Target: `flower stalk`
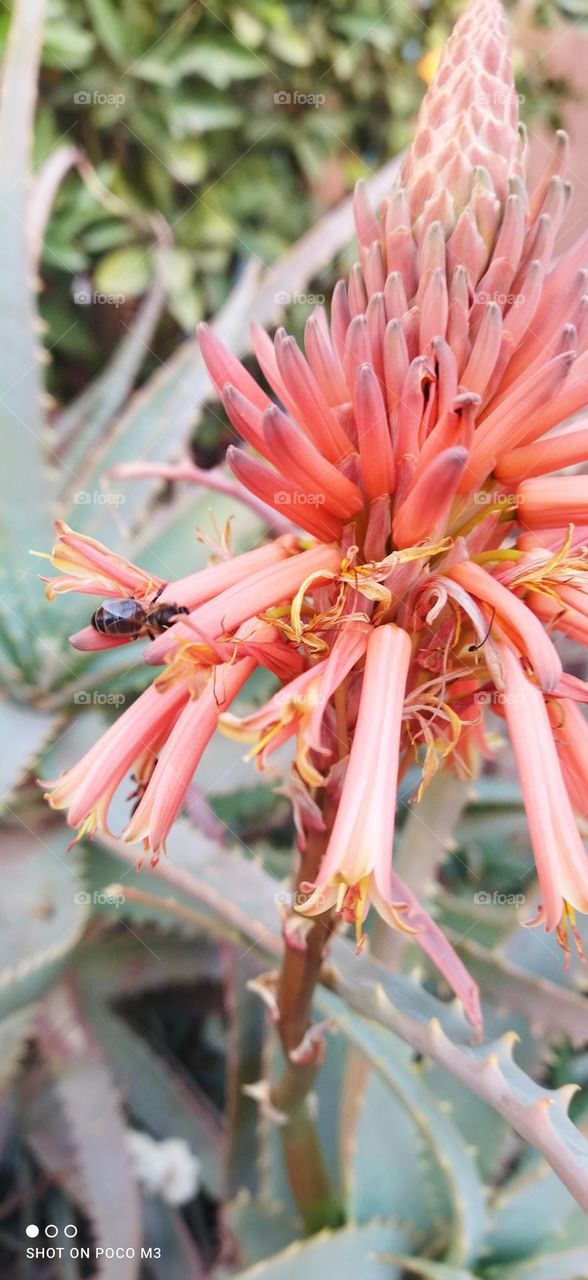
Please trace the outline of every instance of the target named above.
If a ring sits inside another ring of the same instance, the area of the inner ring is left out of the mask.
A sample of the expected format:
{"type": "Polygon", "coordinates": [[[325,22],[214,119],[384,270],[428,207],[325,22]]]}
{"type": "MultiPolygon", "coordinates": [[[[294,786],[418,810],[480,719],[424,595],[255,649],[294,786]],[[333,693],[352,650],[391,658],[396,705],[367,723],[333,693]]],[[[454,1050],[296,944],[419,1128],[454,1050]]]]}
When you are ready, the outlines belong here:
{"type": "MultiPolygon", "coordinates": [[[[284,1161],[294,1199],[307,1231],[312,1232],[341,1224],[343,1214],[326,1167],[316,1121],[312,1111],[311,1095],[324,1058],[324,1044],[320,1030],[313,1036],[311,1030],[313,997],[336,920],[334,910],[329,910],[313,920],[306,934],[304,948],[285,928],[283,957],[276,988],[277,1017],[276,1026],[285,1061],[283,1073],[278,1083],[271,1091],[271,1104],[285,1119],[280,1131],[284,1161]]],[[[322,832],[310,832],[300,859],[295,894],[300,893],[300,885],[317,874],[325,851],[329,829],[322,832]]]]}

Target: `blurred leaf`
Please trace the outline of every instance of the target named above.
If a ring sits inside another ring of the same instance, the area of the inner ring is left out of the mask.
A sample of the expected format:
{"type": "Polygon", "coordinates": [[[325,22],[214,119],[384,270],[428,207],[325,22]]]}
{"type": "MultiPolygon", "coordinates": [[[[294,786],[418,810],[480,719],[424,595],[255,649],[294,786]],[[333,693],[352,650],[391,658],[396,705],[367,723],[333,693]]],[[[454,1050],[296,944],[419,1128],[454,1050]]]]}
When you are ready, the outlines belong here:
{"type": "Polygon", "coordinates": [[[550,1252],[515,1266],[501,1268],[499,1274],[493,1267],[487,1272],[489,1280],[583,1280],[588,1272],[588,1247],[582,1246],[567,1250],[550,1252]]]}
{"type": "Polygon", "coordinates": [[[278,1210],[253,1199],[247,1192],[243,1192],[227,1206],[227,1224],[237,1243],[237,1265],[250,1267],[293,1243],[299,1231],[297,1223],[290,1220],[278,1210]]]}
{"type": "MultiPolygon", "coordinates": [[[[209,391],[208,378],[195,341],[191,339],[180,347],[166,366],[162,366],[135,395],[124,415],[117,424],[115,433],[103,446],[102,451],[90,460],[92,469],[84,477],[84,487],[91,492],[100,488],[100,477],[117,463],[147,456],[153,463],[177,455],[178,446],[185,443],[196,420],[199,408],[209,391]]],[[[234,292],[219,319],[219,333],[224,332],[234,341],[234,335],[244,327],[254,291],[256,273],[249,270],[234,292]]],[[[143,511],[146,494],[153,490],[153,481],[133,482],[126,497],[124,515],[125,525],[132,527],[138,513],[143,511]]],[[[99,529],[107,522],[112,528],[112,514],[100,509],[79,508],[78,528],[100,537],[99,529]]]]}
{"type": "MultiPolygon", "coordinates": [[[[423,1184],[432,1177],[431,1164],[443,1183],[452,1218],[448,1259],[460,1263],[476,1258],[484,1237],[486,1221],[485,1196],[470,1150],[448,1116],[440,1108],[436,1099],[405,1060],[391,1035],[351,1013],[342,1002],[328,992],[318,990],[316,1002],[322,1013],[333,1020],[335,1024],[365,1056],[382,1081],[406,1110],[412,1124],[408,1129],[416,1129],[424,1146],[424,1169],[419,1167],[419,1180],[423,1184]]],[[[372,1140],[371,1151],[373,1172],[378,1180],[387,1147],[394,1143],[400,1177],[407,1177],[411,1158],[408,1150],[403,1156],[393,1136],[393,1127],[387,1122],[385,1094],[376,1088],[371,1130],[372,1140]],[[377,1133],[378,1114],[382,1124],[382,1143],[378,1150],[377,1133]]],[[[373,1212],[386,1213],[384,1201],[392,1188],[381,1182],[379,1187],[374,1187],[380,1198],[373,1212]]],[[[364,1155],[361,1151],[361,1122],[358,1134],[357,1177],[362,1173],[364,1155]]],[[[389,1200],[387,1215],[399,1214],[399,1208],[389,1200]]],[[[403,1137],[403,1114],[399,1118],[399,1143],[403,1137]]],[[[361,1180],[357,1188],[357,1195],[362,1196],[361,1180]]],[[[413,1145],[412,1164],[417,1154],[413,1145]]],[[[370,1162],[366,1160],[366,1174],[370,1162]]]]}
{"type": "Polygon", "coordinates": [[[86,65],[87,61],[95,46],[95,41],[92,33],[72,24],[69,20],[54,18],[50,18],[47,24],[43,48],[43,64],[61,71],[65,66],[74,71],[79,70],[86,65]]]}
{"type": "MultiPolygon", "coordinates": [[[[134,867],[126,871],[121,887],[121,893],[126,894],[125,901],[120,904],[107,898],[103,890],[120,879],[120,862],[94,842],[88,856],[86,881],[88,894],[93,903],[93,914],[98,917],[129,921],[135,925],[154,925],[163,930],[173,930],[184,937],[193,938],[199,927],[196,923],[190,924],[184,919],[174,919],[166,905],[169,893],[165,885],[145,870],[137,871],[134,867]],[[133,901],[132,890],[149,892],[149,902],[133,901]]],[[[180,893],[174,895],[175,901],[190,905],[190,895],[180,893]]],[[[207,917],[204,912],[202,918],[205,922],[207,917]]]]}
{"type": "Polygon", "coordinates": [[[218,35],[213,38],[200,38],[179,54],[172,65],[178,79],[187,75],[198,74],[220,89],[226,89],[235,81],[263,75],[267,73],[267,65],[262,58],[258,57],[244,49],[239,42],[226,35],[218,35]]]}
{"type": "MultiPolygon", "coordinates": [[[[493,1259],[503,1258],[505,1262],[537,1254],[541,1251],[562,1247],[566,1240],[568,1224],[572,1227],[578,1211],[576,1202],[554,1173],[541,1159],[534,1157],[500,1189],[494,1193],[488,1238],[488,1248],[493,1259]]],[[[583,1220],[586,1244],[588,1244],[588,1216],[584,1215],[583,1220]]]]}
{"type": "Polygon", "coordinates": [[[199,140],[188,138],[180,141],[170,142],[167,154],[170,171],[179,182],[187,184],[194,184],[200,181],[205,176],[207,169],[207,154],[199,140]]]}
{"type": "Polygon", "coordinates": [[[102,438],[132,389],[150,344],[165,301],[165,288],[160,271],[156,271],[149,292],[142,302],[128,329],[103,373],[74,401],[61,413],[53,425],[60,452],[65,446],[67,465],[75,475],[67,480],[69,488],[78,483],[77,472],[89,450],[102,438]]]}
{"type": "Polygon", "coordinates": [[[61,184],[69,169],[76,164],[79,156],[77,148],[65,144],[58,147],[45,159],[35,177],[33,193],[30,204],[28,230],[32,253],[33,262],[36,268],[42,252],[43,242],[52,205],[61,184]]]}
{"type": "Polygon", "coordinates": [[[14,608],[19,609],[19,595],[24,609],[31,590],[37,588],[24,556],[29,545],[45,546],[49,538],[48,502],[52,489],[44,461],[41,361],[27,225],[28,202],[30,197],[30,161],[33,116],[44,13],[44,0],[18,0],[13,14],[7,51],[4,60],[0,106],[0,423],[3,463],[0,470],[1,542],[5,566],[10,566],[20,589],[1,604],[7,627],[18,635],[23,626],[14,608]]]}
{"type": "Polygon", "coordinates": [[[34,766],[47,742],[55,731],[59,723],[58,719],[53,715],[0,699],[0,710],[5,741],[10,743],[10,751],[6,750],[0,754],[0,812],[10,798],[13,790],[18,784],[26,772],[34,766]]]}
{"type": "MultiPolygon", "coordinates": [[[[243,1195],[238,1195],[234,1208],[240,1222],[243,1209],[243,1229],[246,1233],[249,1222],[256,1217],[256,1204],[248,1199],[248,1191],[257,1192],[258,1173],[257,1158],[258,1118],[256,1108],[242,1090],[244,1085],[253,1083],[260,1078],[266,1016],[262,1002],[247,989],[247,982],[259,973],[259,961],[252,955],[242,957],[237,948],[231,946],[228,951],[228,961],[225,967],[226,1005],[232,1012],[229,1024],[227,1074],[227,1192],[230,1197],[243,1189],[243,1195]]],[[[243,1264],[256,1260],[246,1248],[243,1264]]]]}
{"type": "Polygon", "coordinates": [[[409,1222],[423,1241],[438,1221],[446,1221],[450,1214],[449,1200],[438,1170],[431,1161],[430,1153],[408,1110],[389,1090],[379,1075],[368,1072],[359,1091],[354,1077],[351,1085],[355,1090],[355,1121],[352,1131],[344,1137],[351,1149],[348,1159],[348,1214],[352,1221],[365,1222],[375,1217],[393,1216],[398,1221],[409,1222]]]}
{"type": "Polygon", "coordinates": [[[433,1061],[425,1060],[421,1065],[424,1082],[456,1125],[475,1157],[480,1175],[487,1183],[497,1176],[497,1170],[503,1169],[518,1147],[518,1141],[503,1117],[499,1116],[489,1105],[461,1085],[459,1081],[433,1061]]]}
{"type": "Polygon", "coordinates": [[[26,1047],[32,1033],[32,1026],[37,1010],[36,1005],[29,1005],[6,1017],[0,1021],[0,1094],[7,1093],[18,1071],[26,1047]]]}
{"type": "Polygon", "coordinates": [[[189,1085],[176,1070],[150,1047],[146,1040],[130,1028],[123,1019],[93,1002],[88,1008],[88,1015],[113,1070],[126,1102],[134,1117],[158,1138],[163,1140],[172,1137],[183,1138],[202,1163],[202,1178],[209,1194],[218,1197],[222,1196],[222,1147],[224,1138],[222,1123],[212,1107],[191,1081],[189,1085]]]}
{"type": "Polygon", "coordinates": [[[222,974],[218,950],[206,937],[191,938],[189,948],[182,944],[182,937],[168,938],[156,933],[156,954],[151,947],[151,932],[147,931],[145,938],[123,928],[122,933],[113,936],[111,932],[97,944],[85,946],[76,957],[76,978],[89,1000],[110,1002],[177,985],[192,985],[196,982],[221,982],[222,974]]]}
{"type": "Polygon", "coordinates": [[[0,827],[0,870],[3,882],[11,886],[10,895],[4,894],[0,903],[0,1013],[4,1015],[36,998],[50,986],[64,966],[68,954],[83,933],[88,916],[88,910],[81,884],[76,873],[80,855],[67,853],[62,822],[49,820],[35,826],[30,826],[0,827]]]}
{"type": "Polygon", "coordinates": [[[106,1280],[137,1280],[140,1268],[139,1249],[141,1241],[140,1203],[137,1188],[133,1179],[126,1147],[126,1128],[115,1085],[90,1025],[83,1019],[69,988],[62,984],[48,996],[39,1015],[39,1046],[48,1067],[71,1138],[84,1204],[92,1225],[95,1241],[104,1251],[102,1258],[96,1262],[96,1275],[106,1280]],[[115,1250],[111,1260],[106,1255],[106,1250],[115,1250]],[[123,1249],[123,1257],[116,1258],[117,1249],[123,1249]]]}
{"type": "Polygon", "coordinates": [[[292,24],[287,24],[282,28],[271,33],[267,44],[275,54],[290,66],[297,67],[308,67],[312,61],[313,55],[313,48],[311,39],[303,33],[292,24]]]}
{"type": "Polygon", "coordinates": [[[133,24],[126,18],[125,13],[109,0],[87,0],[88,8],[96,34],[102,46],[110,56],[115,63],[121,65],[126,75],[131,70],[129,62],[135,44],[133,24]]]}
{"type": "Polygon", "coordinates": [[[101,259],[94,275],[94,284],[98,293],[125,297],[134,297],[146,290],[152,275],[152,265],[148,251],[135,246],[115,250],[101,259]]]}
{"type": "Polygon", "coordinates": [[[145,1250],[152,1249],[152,1255],[149,1259],[149,1271],[156,1280],[205,1280],[208,1274],[191,1233],[180,1211],[172,1208],[159,1197],[150,1197],[143,1200],[143,1213],[145,1237],[145,1250]]]}
{"type": "Polygon", "coordinates": [[[580,1047],[588,1041],[588,1002],[584,997],[513,965],[496,948],[492,953],[467,939],[462,942],[454,938],[454,944],[464,960],[468,970],[479,983],[483,994],[490,996],[499,1007],[522,1013],[538,1035],[567,1036],[575,1046],[580,1047]]]}
{"type": "Polygon", "coordinates": [[[337,1280],[357,1280],[358,1276],[369,1276],[371,1280],[401,1280],[401,1270],[385,1260],[385,1255],[405,1249],[408,1243],[404,1231],[394,1225],[378,1222],[361,1226],[352,1224],[336,1232],[324,1231],[307,1241],[291,1245],[281,1253],[265,1262],[259,1263],[250,1270],[238,1273],[237,1280],[300,1280],[301,1274],[309,1277],[337,1276],[337,1280]]]}
{"type": "Polygon", "coordinates": [[[191,134],[199,134],[214,130],[227,129],[237,125],[240,120],[239,111],[222,97],[216,99],[197,93],[191,93],[184,95],[178,94],[170,99],[167,110],[168,126],[173,139],[182,139],[191,134]]]}
{"type": "Polygon", "coordinates": [[[406,1280],[412,1275],[422,1277],[422,1280],[475,1280],[473,1272],[425,1259],[415,1259],[408,1257],[399,1257],[391,1255],[390,1261],[402,1266],[406,1272],[406,1280]]]}

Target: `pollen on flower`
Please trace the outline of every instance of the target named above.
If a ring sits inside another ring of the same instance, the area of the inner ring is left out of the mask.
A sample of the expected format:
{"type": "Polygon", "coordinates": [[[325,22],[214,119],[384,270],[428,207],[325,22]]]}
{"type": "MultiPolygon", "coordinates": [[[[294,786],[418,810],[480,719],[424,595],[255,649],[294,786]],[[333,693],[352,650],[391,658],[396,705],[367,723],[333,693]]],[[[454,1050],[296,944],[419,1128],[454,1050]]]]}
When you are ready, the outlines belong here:
{"type": "MultiPolygon", "coordinates": [[[[527,192],[525,146],[499,0],[473,0],[458,20],[421,107],[415,136],[392,190],[375,212],[361,183],[354,197],[359,261],[334,290],[330,311],[319,305],[307,321],[303,348],[280,327],[272,338],[254,326],[252,343],[268,394],[206,324],[199,329],[200,349],[217,393],[245,447],[228,451],[228,462],[238,482],[267,506],[292,517],[292,531],[239,556],[224,547],[218,564],[166,585],[162,598],[188,610],[145,647],[144,659],[164,670],[79,763],[53,785],[50,803],[67,809],[71,825],[105,823],[114,790],[147,750],[155,761],[125,834],[158,855],[182,806],[189,782],[217,726],[248,743],[260,768],[288,741],[294,746],[290,785],[305,898],[294,906],[308,920],[329,911],[354,927],[358,943],[371,906],[392,926],[413,934],[480,1025],[476,991],[459,958],[392,866],[398,786],[416,764],[415,804],[441,769],[472,778],[493,749],[492,715],[505,722],[516,758],[537,866],[544,924],[566,947],[574,910],[588,911],[588,866],[576,819],[587,816],[588,729],[575,703],[588,702],[588,686],[565,674],[555,640],[562,634],[588,644],[588,478],[552,473],[588,460],[588,427],[567,424],[588,403],[588,332],[583,322],[586,239],[556,257],[553,246],[569,202],[563,137],[535,188],[527,192]],[[238,718],[231,705],[259,666],[271,671],[280,689],[261,708],[238,718]],[[309,835],[325,834],[320,863],[307,866],[309,835]]],[[[49,592],[150,594],[156,579],[99,544],[59,525],[49,592]]],[[[72,639],[81,648],[96,644],[89,627],[72,639]]]]}

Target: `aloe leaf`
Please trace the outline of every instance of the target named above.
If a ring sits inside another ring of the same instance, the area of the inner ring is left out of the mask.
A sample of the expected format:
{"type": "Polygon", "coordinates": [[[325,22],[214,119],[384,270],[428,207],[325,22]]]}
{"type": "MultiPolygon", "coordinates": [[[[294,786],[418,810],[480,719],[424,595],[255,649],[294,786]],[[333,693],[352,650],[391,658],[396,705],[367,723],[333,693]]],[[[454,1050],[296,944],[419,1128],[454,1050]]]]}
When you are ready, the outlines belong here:
{"type": "MultiPolygon", "coordinates": [[[[419,1079],[415,1070],[403,1059],[392,1036],[351,1012],[342,1001],[320,988],[316,996],[316,1003],[322,1014],[328,1017],[367,1059],[386,1086],[402,1104],[442,1176],[449,1200],[452,1223],[449,1229],[451,1242],[448,1251],[448,1259],[457,1263],[467,1262],[476,1257],[483,1241],[486,1225],[485,1195],[471,1152],[458,1130],[439,1106],[434,1096],[419,1079]]],[[[394,1206],[390,1206],[390,1212],[396,1212],[394,1206]]]]}
{"type": "Polygon", "coordinates": [[[251,998],[246,984],[259,973],[259,959],[254,954],[237,959],[240,949],[228,946],[225,968],[225,1002],[230,1011],[228,1043],[227,1080],[227,1178],[228,1195],[257,1190],[257,1171],[254,1156],[257,1143],[257,1119],[255,1107],[243,1091],[243,1086],[254,1083],[260,1078],[265,1024],[265,1009],[260,999],[251,998]]]}
{"type": "Polygon", "coordinates": [[[487,1184],[492,1181],[496,1175],[520,1150],[520,1141],[503,1118],[490,1106],[469,1090],[465,1090],[452,1075],[430,1059],[424,1059],[422,1065],[423,1079],[428,1088],[436,1097],[475,1154],[476,1164],[481,1176],[487,1184]]]}
{"type": "Polygon", "coordinates": [[[180,1212],[167,1205],[160,1197],[145,1197],[143,1201],[144,1243],[144,1256],[148,1259],[149,1273],[156,1280],[206,1280],[208,1273],[193,1237],[180,1212]]]}
{"type": "Polygon", "coordinates": [[[0,711],[4,741],[10,743],[10,750],[4,750],[0,757],[0,811],[9,806],[13,790],[18,786],[24,776],[35,764],[59,723],[55,716],[12,702],[1,700],[0,711]]]}
{"type": "Polygon", "coordinates": [[[134,936],[123,930],[124,936],[110,934],[95,945],[85,945],[76,960],[76,978],[81,987],[86,989],[90,998],[108,1001],[136,996],[146,992],[159,990],[167,986],[222,981],[222,970],[218,949],[206,938],[191,938],[189,948],[176,940],[169,939],[157,933],[154,940],[149,933],[146,946],[142,937],[134,936]]]}
{"type": "Polygon", "coordinates": [[[455,829],[468,798],[469,784],[458,778],[449,771],[441,771],[431,781],[418,805],[410,807],[395,850],[395,863],[399,875],[412,890],[421,894],[424,888],[426,893],[433,887],[438,864],[447,854],[454,841],[455,829]]]}
{"type": "Polygon", "coordinates": [[[237,1249],[237,1266],[249,1266],[271,1256],[291,1244],[299,1234],[299,1224],[286,1216],[283,1212],[251,1197],[247,1191],[242,1191],[226,1208],[227,1225],[234,1239],[237,1249]]]}
{"type": "Polygon", "coordinates": [[[11,884],[10,895],[4,894],[0,902],[0,1014],[4,1015],[37,998],[56,978],[86,926],[88,910],[78,875],[79,856],[66,854],[63,827],[60,822],[49,821],[27,828],[23,825],[0,828],[0,870],[4,884],[11,884]]]}
{"type": "Polygon", "coordinates": [[[359,1084],[353,1077],[351,1087],[355,1089],[356,1112],[346,1160],[347,1172],[347,1194],[345,1202],[347,1215],[353,1221],[364,1222],[372,1220],[375,1215],[384,1218],[393,1215],[395,1220],[411,1224],[417,1241],[440,1237],[439,1223],[452,1222],[452,1209],[445,1184],[431,1156],[430,1149],[403,1103],[387,1086],[379,1074],[367,1072],[359,1084]]]}
{"type": "Polygon", "coordinates": [[[403,1267],[407,1280],[412,1276],[420,1277],[424,1280],[475,1280],[474,1274],[469,1270],[426,1259],[417,1259],[406,1256],[404,1257],[391,1255],[389,1261],[403,1267]]]}
{"type": "MultiPolygon", "coordinates": [[[[171,913],[167,901],[169,897],[169,888],[157,877],[143,870],[137,871],[134,857],[122,879],[120,861],[95,843],[87,852],[85,885],[94,916],[131,922],[134,928],[146,925],[154,925],[165,933],[172,931],[180,936],[192,939],[204,928],[214,923],[208,912],[204,911],[191,922],[171,913]],[[114,894],[104,892],[121,879],[121,891],[114,894]],[[148,889],[147,897],[140,896],[148,889]]],[[[182,905],[189,905],[193,900],[188,893],[174,894],[174,899],[182,905]]]]}
{"type": "Polygon", "coordinates": [[[507,1034],[497,1041],[479,1046],[470,1046],[450,1039],[436,1015],[418,1027],[415,1015],[417,999],[412,1014],[397,1005],[398,987],[386,976],[372,986],[369,982],[354,983],[348,979],[349,964],[343,964],[348,973],[329,976],[329,984],[358,1012],[383,1024],[450,1071],[458,1080],[502,1115],[516,1132],[540,1151],[582,1207],[588,1208],[588,1144],[566,1113],[570,1099],[570,1089],[549,1090],[536,1083],[517,1066],[512,1057],[513,1039],[507,1034]]]}
{"type": "Polygon", "coordinates": [[[160,1139],[175,1137],[185,1139],[201,1163],[203,1182],[210,1194],[219,1197],[223,1191],[222,1163],[224,1135],[222,1122],[211,1105],[192,1082],[188,1085],[179,1072],[151,1048],[144,1039],[129,1027],[119,1016],[94,1002],[88,1004],[88,1014],[132,1114],[160,1139]]]}
{"type": "Polygon", "coordinates": [[[0,1023],[0,1095],[6,1093],[15,1079],[27,1045],[32,1033],[32,1026],[37,1010],[35,1005],[29,1005],[2,1019],[0,1023]]]}
{"type": "Polygon", "coordinates": [[[44,235],[49,219],[54,199],[66,174],[78,162],[79,152],[75,146],[64,144],[53,151],[43,163],[36,174],[30,203],[28,232],[33,266],[37,268],[41,255],[44,235]]]}
{"type": "Polygon", "coordinates": [[[96,1260],[96,1275],[103,1280],[137,1280],[140,1268],[141,1220],[139,1194],[132,1175],[126,1145],[126,1123],[118,1098],[116,1085],[90,1025],[83,1017],[71,989],[64,984],[53,990],[44,1002],[37,1023],[39,1048],[48,1067],[70,1137],[84,1205],[90,1219],[96,1246],[102,1249],[123,1249],[123,1257],[110,1259],[105,1254],[96,1260]]]}
{"type": "MultiPolygon", "coordinates": [[[[279,1124],[275,1123],[271,1117],[264,1114],[264,1110],[255,1100],[251,1100],[257,1112],[257,1137],[259,1189],[258,1198],[262,1205],[298,1222],[298,1236],[304,1231],[295,1202],[284,1159],[282,1138],[279,1124]]],[[[284,1061],[281,1048],[266,1019],[266,1034],[264,1044],[260,1078],[274,1086],[278,1083],[283,1073],[284,1061]]]]}
{"type": "MultiPolygon", "coordinates": [[[[541,1152],[581,1205],[588,1209],[588,1143],[568,1117],[569,1089],[549,1090],[536,1083],[516,1065],[512,1057],[512,1037],[506,1035],[498,1041],[476,1046],[470,1045],[455,1010],[434,998],[409,978],[392,975],[383,965],[365,956],[356,956],[348,941],[336,939],[322,981],[357,1012],[387,1027],[420,1053],[430,1056],[485,1102],[492,1106],[518,1134],[541,1152]]],[[[240,855],[208,844],[178,823],[170,847],[170,858],[160,863],[154,874],[165,879],[174,889],[192,896],[228,928],[231,936],[239,935],[274,958],[281,954],[276,897],[281,888],[258,863],[248,862],[240,855]]],[[[106,843],[128,863],[132,855],[120,842],[106,843]]]]}
{"type": "Polygon", "coordinates": [[[52,1080],[43,1063],[27,1078],[28,1104],[23,1121],[23,1134],[26,1145],[33,1153],[36,1161],[51,1182],[55,1183],[73,1206],[85,1212],[85,1202],[76,1167],[73,1160],[72,1139],[56,1101],[52,1080]]]}
{"type": "Polygon", "coordinates": [[[567,1036],[575,1047],[583,1046],[588,1039],[588,1004],[582,996],[553,982],[530,973],[511,963],[497,950],[491,952],[468,939],[461,942],[455,938],[454,944],[484,994],[490,997],[500,1007],[522,1014],[537,1035],[567,1036]]]}
{"type": "Polygon", "coordinates": [[[300,1280],[301,1275],[312,1277],[337,1276],[337,1280],[357,1280],[357,1276],[369,1276],[371,1280],[400,1280],[402,1270],[386,1261],[387,1256],[400,1250],[403,1254],[408,1243],[405,1231],[392,1223],[377,1222],[364,1225],[352,1224],[335,1232],[323,1231],[306,1241],[294,1243],[277,1255],[246,1270],[238,1273],[234,1280],[300,1280]]]}
{"type": "MultiPolygon", "coordinates": [[[[147,292],[120,343],[105,369],[78,398],[59,414],[52,425],[56,440],[56,449],[67,463],[66,480],[66,495],[77,494],[76,507],[82,505],[78,494],[86,492],[79,482],[78,472],[83,471],[90,450],[103,440],[114,417],[118,413],[132,389],[143,363],[165,303],[166,290],[160,265],[147,292]]],[[[70,516],[79,514],[70,510],[70,516]]]]}
{"type": "MultiPolygon", "coordinates": [[[[105,442],[79,471],[80,489],[92,494],[100,491],[104,475],[114,466],[138,458],[154,462],[172,460],[186,443],[197,418],[197,411],[210,392],[210,382],[195,339],[190,339],[135,393],[129,407],[118,421],[105,442]]],[[[234,345],[240,333],[246,331],[257,283],[258,269],[254,265],[247,269],[217,317],[214,328],[230,345],[234,345]]],[[[76,528],[100,538],[113,521],[106,504],[89,503],[76,510],[76,528]]],[[[154,491],[154,481],[136,481],[127,487],[123,512],[125,527],[132,528],[144,510],[148,495],[154,491]]]]}
{"type": "MultiPolygon", "coordinates": [[[[511,1261],[515,1258],[523,1258],[549,1248],[559,1248],[570,1242],[568,1232],[574,1233],[579,1212],[577,1204],[569,1192],[543,1160],[534,1158],[494,1193],[491,1206],[491,1224],[488,1236],[488,1256],[511,1261]]],[[[585,1241],[588,1245],[588,1219],[583,1214],[582,1221],[585,1241]]]]}
{"type": "Polygon", "coordinates": [[[488,1280],[583,1280],[588,1272],[588,1246],[580,1246],[572,1249],[551,1252],[511,1267],[504,1266],[499,1269],[491,1268],[487,1271],[488,1280]]]}
{"type": "Polygon", "coordinates": [[[45,545],[50,534],[49,504],[52,488],[46,468],[42,394],[41,357],[38,336],[31,253],[27,230],[32,129],[45,6],[44,0],[19,0],[14,10],[3,67],[0,107],[0,430],[3,463],[0,474],[1,539],[5,564],[15,567],[15,581],[20,580],[18,592],[10,583],[10,595],[3,602],[2,613],[18,635],[17,614],[25,608],[31,575],[23,548],[45,545]]]}

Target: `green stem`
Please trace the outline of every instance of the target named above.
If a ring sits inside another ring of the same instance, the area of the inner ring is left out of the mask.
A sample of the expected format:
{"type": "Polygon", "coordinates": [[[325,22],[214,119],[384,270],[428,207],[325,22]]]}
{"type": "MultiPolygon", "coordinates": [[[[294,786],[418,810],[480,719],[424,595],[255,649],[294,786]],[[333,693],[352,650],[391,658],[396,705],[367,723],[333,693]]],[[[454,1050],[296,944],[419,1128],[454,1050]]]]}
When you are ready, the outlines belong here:
{"type": "MultiPolygon", "coordinates": [[[[305,950],[291,946],[286,937],[277,990],[279,1017],[277,1026],[286,1064],[282,1077],[272,1091],[271,1104],[287,1118],[280,1131],[285,1164],[293,1196],[307,1232],[312,1233],[324,1227],[342,1225],[343,1214],[326,1168],[318,1131],[309,1101],[322,1061],[320,1046],[305,1062],[293,1062],[290,1055],[300,1044],[311,1023],[312,1000],[334,924],[334,913],[330,910],[314,920],[307,935],[305,950]]],[[[295,886],[315,878],[327,840],[324,834],[310,833],[295,886]]]]}

